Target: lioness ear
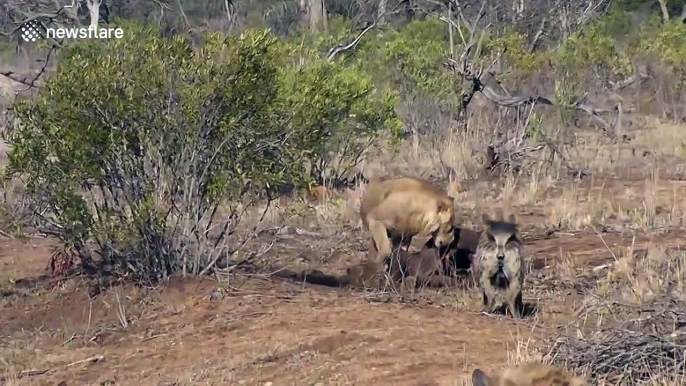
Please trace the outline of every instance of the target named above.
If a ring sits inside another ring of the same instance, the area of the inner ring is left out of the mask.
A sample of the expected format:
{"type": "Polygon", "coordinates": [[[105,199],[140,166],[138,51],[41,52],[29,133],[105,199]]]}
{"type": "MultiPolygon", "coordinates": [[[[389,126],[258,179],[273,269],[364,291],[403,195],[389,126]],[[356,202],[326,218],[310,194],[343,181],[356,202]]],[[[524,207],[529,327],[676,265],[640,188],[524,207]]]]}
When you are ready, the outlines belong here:
{"type": "Polygon", "coordinates": [[[515,222],[516,224],[516,218],[514,214],[510,214],[510,216],[508,218],[509,222],[514,224],[515,222]]]}
{"type": "Polygon", "coordinates": [[[490,384],[490,378],[486,373],[479,369],[475,369],[472,374],[472,385],[475,386],[489,386],[490,384]]]}
{"type": "Polygon", "coordinates": [[[583,378],[578,377],[574,377],[570,382],[570,386],[586,386],[587,384],[586,380],[583,378]]]}
{"type": "Polygon", "coordinates": [[[440,200],[438,203],[438,211],[441,212],[449,211],[450,209],[454,208],[454,198],[449,196],[449,200],[440,200]]]}

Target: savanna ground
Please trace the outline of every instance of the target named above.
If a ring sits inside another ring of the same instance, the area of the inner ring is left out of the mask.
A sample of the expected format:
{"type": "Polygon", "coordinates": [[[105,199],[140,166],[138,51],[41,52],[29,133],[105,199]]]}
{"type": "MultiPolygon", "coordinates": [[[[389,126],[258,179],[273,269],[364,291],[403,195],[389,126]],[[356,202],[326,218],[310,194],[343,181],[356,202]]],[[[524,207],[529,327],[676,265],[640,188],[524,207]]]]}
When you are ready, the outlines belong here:
{"type": "MultiPolygon", "coordinates": [[[[237,247],[199,278],[177,272],[156,285],[133,285],[126,279],[142,266],[123,266],[117,284],[104,286],[84,270],[48,270],[54,251],[75,240],[65,226],[80,222],[61,210],[71,204],[49,190],[94,170],[80,169],[81,157],[70,164],[61,154],[85,155],[102,137],[66,131],[62,141],[45,142],[44,165],[58,165],[63,169],[36,169],[30,158],[33,138],[9,123],[15,154],[14,172],[37,175],[51,183],[46,194],[5,181],[0,226],[0,384],[14,385],[170,385],[465,385],[475,367],[491,372],[532,359],[562,365],[601,384],[684,384],[683,329],[686,325],[683,239],[686,208],[686,126],[684,121],[682,73],[673,69],[686,59],[686,31],[681,24],[667,24],[621,41],[608,38],[619,16],[610,13],[585,34],[575,33],[554,49],[552,43],[532,54],[522,51],[522,34],[504,35],[484,44],[493,52],[504,44],[510,56],[493,55],[515,75],[505,82],[515,93],[555,92],[556,106],[505,106],[477,92],[460,114],[444,112],[451,98],[465,96],[459,92],[431,95],[456,74],[440,72],[447,52],[444,22],[429,18],[361,44],[357,55],[333,64],[317,61],[323,46],[358,33],[331,22],[332,33],[315,41],[310,51],[302,51],[307,38],[297,39],[299,68],[314,68],[312,78],[282,71],[283,89],[269,89],[269,60],[290,69],[276,55],[250,62],[264,40],[230,41],[247,62],[257,68],[258,89],[250,103],[311,79],[333,102],[317,98],[299,89],[277,101],[300,114],[298,124],[316,129],[338,99],[350,98],[342,123],[326,121],[344,133],[342,143],[370,133],[344,130],[377,123],[380,132],[353,168],[368,178],[383,175],[415,175],[435,182],[455,198],[458,223],[480,231],[482,213],[511,212],[517,216],[530,269],[525,281],[524,300],[537,308],[536,314],[520,320],[481,312],[481,293],[475,288],[424,289],[399,293],[377,289],[336,289],[279,279],[270,275],[276,267],[313,268],[338,274],[365,257],[368,238],[359,218],[359,203],[365,184],[329,189],[330,195],[314,198],[301,188],[269,204],[254,202],[241,218],[237,247]],[[380,84],[398,82],[401,96],[391,110],[373,101],[360,107],[356,95],[376,95],[368,74],[387,58],[404,63],[375,78],[380,84]],[[561,103],[584,90],[614,106],[603,123],[561,103]],[[57,237],[45,237],[31,217],[44,202],[62,227],[57,237]],[[619,75],[630,75],[640,64],[652,67],[643,82],[615,88],[619,75]],[[503,169],[487,171],[489,146],[496,146],[503,169]],[[397,129],[395,118],[412,134],[395,142],[383,130],[397,129]],[[599,73],[614,79],[611,94],[605,87],[599,73]],[[362,123],[352,120],[349,108],[370,119],[362,123]],[[338,82],[359,90],[339,92],[338,82]],[[423,48],[425,57],[405,55],[423,48]]],[[[104,98],[96,116],[109,107],[121,127],[162,123],[146,111],[165,111],[180,131],[195,122],[166,105],[165,82],[154,83],[157,68],[178,68],[147,53],[161,47],[148,42],[114,43],[107,49],[136,51],[145,61],[117,62],[130,77],[131,89],[160,87],[163,92],[146,99],[146,110],[139,111],[140,99],[104,98]]],[[[89,98],[119,81],[80,66],[79,61],[109,55],[97,47],[63,59],[67,64],[52,78],[51,103],[78,103],[87,112],[89,98]],[[79,84],[79,78],[95,79],[92,84],[79,84]]],[[[210,92],[185,101],[190,107],[218,93],[246,95],[255,91],[251,85],[221,84],[222,76],[201,80],[210,92]]],[[[17,110],[27,126],[45,117],[48,128],[81,121],[64,110],[56,112],[46,110],[17,110]]],[[[121,250],[154,244],[131,244],[98,215],[88,235],[106,239],[121,250]]],[[[174,183],[155,185],[153,204],[167,208],[174,183]]],[[[230,176],[250,177],[266,186],[281,180],[264,179],[256,172],[238,162],[230,176]]],[[[274,135],[258,118],[245,126],[256,130],[256,137],[274,135]]],[[[122,165],[122,147],[100,166],[122,165]]],[[[278,119],[283,111],[266,109],[263,118],[278,119]]],[[[198,89],[195,78],[174,87],[198,89]]],[[[124,209],[154,217],[132,203],[124,209]]],[[[4,92],[18,86],[2,76],[4,92]]],[[[100,198],[81,185],[83,197],[100,198]]],[[[171,240],[189,235],[161,232],[171,240]]],[[[415,238],[413,247],[420,248],[427,239],[415,238]]],[[[141,231],[141,238],[153,233],[152,228],[141,231]]],[[[493,58],[469,59],[484,64],[493,58]]],[[[137,224],[129,218],[117,225],[137,224]]],[[[207,199],[199,193],[188,200],[207,199]]],[[[149,147],[161,146],[150,137],[149,147]]]]}
{"type": "MultiPolygon", "coordinates": [[[[53,287],[42,276],[54,242],[37,236],[24,240],[3,238],[0,258],[2,290],[2,366],[6,385],[50,385],[66,379],[69,384],[329,384],[460,385],[475,366],[494,371],[506,365],[546,355],[536,345],[570,329],[586,335],[605,322],[596,313],[583,318],[576,311],[585,303],[621,291],[624,298],[643,298],[659,291],[665,279],[655,264],[681,248],[685,182],[678,178],[680,165],[675,161],[686,142],[686,126],[646,122],[629,144],[611,145],[591,133],[585,138],[592,162],[625,165],[625,177],[608,175],[578,180],[491,181],[500,188],[477,185],[464,191],[454,182],[448,189],[457,199],[460,219],[466,226],[478,229],[478,214],[499,207],[512,208],[521,223],[527,255],[534,265],[526,282],[525,301],[536,303],[540,311],[533,317],[522,320],[481,314],[479,290],[423,290],[398,298],[397,294],[332,289],[269,279],[266,275],[224,275],[198,280],[175,279],[161,288],[118,287],[90,300],[87,286],[78,278],[62,281],[53,287]],[[96,362],[80,362],[90,358],[102,358],[96,362]]],[[[359,204],[360,188],[346,192],[328,202],[306,206],[312,212],[287,227],[263,253],[262,257],[334,270],[356,260],[355,252],[364,242],[356,208],[359,204]]],[[[273,210],[273,225],[281,222],[280,210],[273,210]]],[[[421,154],[409,162],[422,162],[421,154]]]]}

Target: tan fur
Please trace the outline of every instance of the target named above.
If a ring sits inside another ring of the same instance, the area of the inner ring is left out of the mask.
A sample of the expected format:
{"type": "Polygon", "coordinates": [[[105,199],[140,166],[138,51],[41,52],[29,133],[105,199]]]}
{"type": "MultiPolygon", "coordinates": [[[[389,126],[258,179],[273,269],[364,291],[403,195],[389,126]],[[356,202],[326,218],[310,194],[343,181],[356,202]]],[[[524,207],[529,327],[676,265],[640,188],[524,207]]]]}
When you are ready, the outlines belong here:
{"type": "Polygon", "coordinates": [[[308,200],[318,203],[323,203],[327,200],[331,199],[332,193],[330,190],[323,186],[315,186],[309,190],[308,195],[307,193],[308,200]]]}
{"type": "Polygon", "coordinates": [[[402,245],[409,246],[413,237],[417,235],[426,236],[432,236],[438,247],[449,244],[453,239],[454,205],[454,199],[441,190],[421,179],[409,177],[385,178],[371,180],[361,200],[360,215],[365,229],[370,231],[379,260],[384,260],[396,249],[402,245]]]}
{"type": "Polygon", "coordinates": [[[473,386],[586,386],[587,382],[582,378],[574,375],[558,367],[544,365],[537,362],[529,362],[522,365],[504,370],[498,375],[491,377],[479,369],[474,370],[472,374],[472,382],[473,386]]]}
{"type": "Polygon", "coordinates": [[[523,259],[523,248],[516,224],[514,214],[505,221],[494,221],[484,214],[483,219],[486,229],[482,232],[476,253],[473,268],[474,277],[478,282],[482,292],[485,311],[490,313],[495,311],[498,299],[506,302],[508,309],[513,316],[521,317],[523,312],[522,291],[525,273],[525,267],[523,259]]]}
{"type": "Polygon", "coordinates": [[[351,286],[366,288],[381,288],[385,280],[385,266],[382,262],[376,261],[367,261],[346,268],[347,278],[351,286]]]}

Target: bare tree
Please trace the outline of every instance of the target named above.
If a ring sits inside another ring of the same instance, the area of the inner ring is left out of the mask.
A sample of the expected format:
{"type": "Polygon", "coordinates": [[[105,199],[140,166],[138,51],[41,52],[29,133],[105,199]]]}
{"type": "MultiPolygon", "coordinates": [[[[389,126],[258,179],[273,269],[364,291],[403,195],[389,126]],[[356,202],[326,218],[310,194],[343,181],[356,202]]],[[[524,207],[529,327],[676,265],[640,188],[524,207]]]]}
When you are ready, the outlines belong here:
{"type": "MultiPolygon", "coordinates": [[[[4,10],[0,17],[0,35],[17,41],[17,51],[23,50],[25,42],[21,37],[22,28],[26,23],[33,22],[39,25],[43,31],[39,31],[46,39],[45,27],[63,28],[71,26],[83,27],[83,14],[88,15],[90,28],[97,28],[101,13],[102,0],[34,0],[30,1],[20,0],[7,0],[3,6],[4,10]]],[[[46,72],[51,57],[55,49],[61,46],[63,42],[55,40],[44,58],[37,61],[42,63],[40,69],[33,75],[19,74],[12,71],[4,71],[0,74],[13,80],[24,84],[31,88],[40,86],[38,79],[46,72]]]]}
{"type": "Polygon", "coordinates": [[[666,23],[668,22],[670,18],[669,13],[666,2],[666,0],[658,0],[658,4],[659,3],[662,15],[663,22],[666,23]]]}
{"type": "Polygon", "coordinates": [[[385,23],[385,17],[387,10],[387,0],[379,0],[377,12],[378,25],[382,27],[385,23]]]}
{"type": "Polygon", "coordinates": [[[100,8],[102,1],[100,0],[86,0],[85,3],[90,17],[90,21],[89,28],[97,30],[100,14],[100,8]]]}
{"type": "Polygon", "coordinates": [[[328,24],[326,7],[324,1],[325,0],[300,0],[300,10],[303,16],[303,20],[308,23],[312,31],[318,31],[321,29],[326,29],[328,24]]]}
{"type": "MultiPolygon", "coordinates": [[[[667,3],[667,0],[657,0],[659,4],[661,12],[663,22],[666,23],[671,19],[667,3]]],[[[686,4],[683,5],[683,6],[681,15],[677,18],[683,23],[686,23],[686,4]]]]}
{"type": "Polygon", "coordinates": [[[323,0],[308,0],[308,11],[310,30],[317,31],[321,29],[327,29],[328,27],[327,13],[325,5],[323,0]]]}
{"type": "MultiPolygon", "coordinates": [[[[467,109],[476,93],[480,93],[485,98],[496,105],[508,108],[528,107],[529,115],[535,105],[541,104],[584,113],[596,121],[604,133],[613,138],[621,137],[622,127],[622,114],[631,110],[623,107],[622,98],[618,95],[618,91],[630,85],[641,82],[647,78],[647,69],[639,67],[633,77],[616,82],[609,82],[609,99],[614,101],[612,106],[604,108],[595,107],[585,97],[577,97],[571,104],[563,104],[543,95],[512,95],[499,80],[498,66],[502,53],[496,53],[489,61],[484,61],[482,55],[482,42],[490,23],[483,27],[479,27],[486,15],[486,0],[483,0],[478,12],[470,20],[465,14],[458,0],[454,0],[456,5],[455,19],[440,17],[440,19],[448,24],[448,28],[460,31],[468,31],[468,34],[458,34],[457,44],[462,46],[461,53],[453,55],[446,60],[446,67],[455,72],[457,76],[463,80],[460,95],[461,104],[458,119],[461,124],[466,124],[467,116],[467,109]],[[497,82],[500,92],[487,84],[486,75],[497,82]],[[611,120],[603,116],[608,114],[614,114],[611,120]]],[[[561,155],[558,145],[547,139],[535,144],[526,144],[523,130],[516,135],[507,141],[496,141],[495,137],[487,150],[490,160],[486,166],[490,171],[499,165],[508,168],[515,167],[517,159],[521,160],[526,154],[547,148],[554,154],[561,155]]]]}

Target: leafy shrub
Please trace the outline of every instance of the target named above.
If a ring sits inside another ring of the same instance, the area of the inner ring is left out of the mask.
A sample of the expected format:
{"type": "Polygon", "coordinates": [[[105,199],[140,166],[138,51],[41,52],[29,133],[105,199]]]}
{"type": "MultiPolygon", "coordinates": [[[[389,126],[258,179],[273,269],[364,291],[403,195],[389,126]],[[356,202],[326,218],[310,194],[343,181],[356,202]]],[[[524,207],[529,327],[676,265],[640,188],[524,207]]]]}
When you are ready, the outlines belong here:
{"type": "Polygon", "coordinates": [[[399,128],[393,113],[394,98],[373,88],[369,77],[353,69],[311,58],[305,66],[290,67],[292,48],[263,31],[248,30],[239,37],[208,35],[197,50],[183,37],[161,38],[157,30],[127,23],[125,39],[78,43],[63,51],[61,64],[34,102],[16,102],[11,111],[15,119],[8,128],[8,139],[13,145],[6,176],[21,175],[36,206],[42,231],[58,236],[68,248],[76,252],[84,268],[108,272],[140,282],[155,282],[178,271],[198,273],[237,248],[235,233],[246,210],[260,197],[273,198],[286,186],[308,184],[314,166],[331,158],[333,144],[345,137],[356,152],[382,132],[399,128]]]}
{"type": "Polygon", "coordinates": [[[677,80],[676,86],[678,90],[682,90],[686,85],[686,26],[682,23],[673,21],[653,30],[653,33],[646,31],[646,36],[641,42],[641,48],[642,52],[652,54],[660,58],[666,64],[670,67],[677,80]]]}
{"type": "MultiPolygon", "coordinates": [[[[448,96],[454,92],[456,83],[454,75],[446,71],[443,64],[449,55],[449,46],[447,38],[447,29],[444,23],[433,17],[426,20],[409,22],[401,31],[389,31],[384,37],[384,43],[381,53],[376,53],[383,62],[380,67],[385,68],[389,75],[393,77],[394,83],[400,87],[400,91],[405,95],[412,94],[414,89],[426,95],[432,95],[438,97],[448,96]]],[[[368,52],[365,54],[371,57],[374,53],[368,52]]]]}
{"type": "Polygon", "coordinates": [[[514,71],[521,73],[530,73],[539,69],[548,62],[549,57],[548,53],[528,52],[526,45],[526,37],[522,34],[518,32],[511,32],[489,40],[485,45],[487,50],[494,52],[505,52],[504,58],[514,71]]]}

